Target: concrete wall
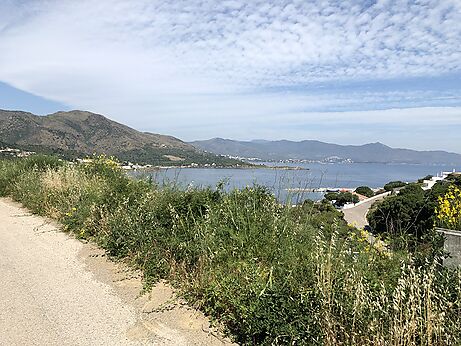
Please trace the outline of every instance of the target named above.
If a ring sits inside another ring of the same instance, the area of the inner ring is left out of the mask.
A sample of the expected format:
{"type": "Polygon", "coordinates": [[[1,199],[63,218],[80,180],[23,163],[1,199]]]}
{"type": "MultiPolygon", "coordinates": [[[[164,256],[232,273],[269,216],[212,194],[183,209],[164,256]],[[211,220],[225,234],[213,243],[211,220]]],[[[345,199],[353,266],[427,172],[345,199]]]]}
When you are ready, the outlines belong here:
{"type": "Polygon", "coordinates": [[[450,230],[446,229],[438,228],[436,230],[444,235],[445,239],[444,246],[445,251],[450,252],[450,257],[444,260],[444,265],[449,266],[461,266],[461,231],[450,230]]]}

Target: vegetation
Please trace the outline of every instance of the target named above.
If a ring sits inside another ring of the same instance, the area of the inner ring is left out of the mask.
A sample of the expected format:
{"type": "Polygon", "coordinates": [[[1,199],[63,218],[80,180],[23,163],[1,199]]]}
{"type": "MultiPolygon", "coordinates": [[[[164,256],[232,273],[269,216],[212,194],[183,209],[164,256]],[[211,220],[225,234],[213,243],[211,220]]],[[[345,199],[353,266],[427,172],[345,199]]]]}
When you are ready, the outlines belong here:
{"type": "Polygon", "coordinates": [[[214,164],[218,166],[234,166],[238,165],[243,166],[243,165],[250,166],[250,165],[238,160],[232,159],[226,157],[204,152],[200,152],[195,150],[188,150],[173,148],[153,148],[145,147],[147,148],[137,149],[121,152],[116,156],[123,161],[128,161],[140,164],[148,164],[160,166],[190,165],[194,163],[200,165],[208,164],[209,165],[214,164]],[[167,156],[174,156],[182,159],[180,160],[174,161],[169,160],[167,156]]]}
{"type": "Polygon", "coordinates": [[[124,259],[143,271],[147,287],[161,278],[167,279],[177,287],[188,301],[222,323],[237,342],[244,344],[339,345],[455,345],[461,338],[460,310],[461,306],[461,272],[439,267],[435,261],[416,266],[412,255],[405,251],[390,252],[385,247],[369,244],[367,233],[348,226],[337,211],[328,203],[307,202],[297,207],[280,205],[271,193],[259,185],[225,193],[221,185],[214,189],[180,189],[173,185],[160,186],[149,180],[133,180],[124,175],[113,160],[102,157],[88,164],[70,165],[49,157],[36,156],[20,160],[0,161],[0,195],[10,195],[36,213],[58,219],[65,229],[78,237],[94,240],[115,258],[124,259]]]}
{"type": "MultiPolygon", "coordinates": [[[[134,149],[120,152],[115,155],[120,162],[129,162],[142,165],[165,166],[178,166],[196,164],[200,166],[214,164],[219,167],[248,166],[252,165],[238,160],[229,158],[222,156],[204,152],[174,148],[145,147],[141,149],[134,149]],[[170,160],[168,156],[179,157],[177,161],[170,160]]],[[[86,153],[72,150],[46,147],[47,146],[27,145],[12,145],[17,149],[36,152],[42,155],[55,156],[65,160],[77,160],[75,159],[86,157],[86,153]]],[[[0,154],[0,158],[7,155],[0,154]]]]}
{"type": "Polygon", "coordinates": [[[436,210],[437,220],[437,224],[442,227],[455,230],[461,230],[461,189],[453,184],[449,188],[447,193],[442,196],[438,196],[438,205],[436,210]]]}
{"type": "Polygon", "coordinates": [[[433,177],[432,175],[428,175],[422,178],[418,179],[418,183],[422,184],[424,180],[429,180],[433,178],[433,177]]]}
{"type": "Polygon", "coordinates": [[[359,198],[357,195],[353,194],[350,192],[330,192],[325,194],[324,198],[329,201],[333,202],[335,206],[340,207],[344,206],[347,203],[355,203],[359,202],[359,198]]]}
{"type": "Polygon", "coordinates": [[[366,186],[360,186],[355,189],[355,192],[359,194],[371,198],[369,197],[373,197],[375,194],[373,190],[370,187],[366,186]]]}
{"type": "Polygon", "coordinates": [[[409,184],[399,191],[401,193],[386,198],[380,202],[374,204],[367,216],[370,225],[374,233],[380,235],[389,240],[390,244],[393,249],[405,249],[420,254],[421,252],[434,255],[441,252],[442,240],[436,233],[434,229],[434,225],[446,221],[445,215],[446,209],[441,208],[440,203],[445,200],[444,196],[450,191],[454,191],[455,187],[461,187],[461,179],[457,176],[453,175],[444,180],[437,183],[429,190],[423,191],[418,183],[409,184]],[[438,217],[436,217],[436,207],[438,211],[438,217]]]}
{"type": "Polygon", "coordinates": [[[367,216],[370,225],[374,233],[382,236],[388,239],[393,249],[400,248],[416,251],[419,244],[432,244],[432,238],[436,236],[433,230],[434,220],[434,213],[436,200],[428,193],[426,194],[418,184],[409,184],[401,190],[398,195],[391,196],[378,203],[374,204],[367,216]]]}
{"type": "Polygon", "coordinates": [[[387,191],[391,191],[397,188],[403,187],[407,184],[405,182],[399,181],[394,181],[390,182],[385,185],[384,186],[384,190],[387,191]]]}
{"type": "Polygon", "coordinates": [[[172,166],[196,164],[201,165],[214,163],[218,166],[229,166],[242,165],[241,161],[227,158],[198,150],[194,147],[174,137],[140,132],[110,120],[101,115],[83,111],[58,112],[47,116],[38,116],[25,112],[0,110],[0,147],[4,146],[51,155],[58,155],[62,158],[68,160],[85,157],[94,153],[108,153],[115,156],[122,161],[130,161],[137,164],[148,164],[162,166],[172,166]],[[179,158],[171,161],[168,156],[179,158]]]}

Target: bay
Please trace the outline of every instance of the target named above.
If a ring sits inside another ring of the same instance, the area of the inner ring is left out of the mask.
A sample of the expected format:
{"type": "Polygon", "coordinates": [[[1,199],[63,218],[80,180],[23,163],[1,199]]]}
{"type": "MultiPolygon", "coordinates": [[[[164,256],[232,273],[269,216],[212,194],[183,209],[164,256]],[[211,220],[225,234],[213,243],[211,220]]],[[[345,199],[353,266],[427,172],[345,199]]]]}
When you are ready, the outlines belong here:
{"type": "Polygon", "coordinates": [[[281,200],[289,200],[293,202],[299,202],[307,198],[316,200],[322,198],[323,194],[315,192],[306,192],[292,193],[290,189],[344,188],[354,188],[364,185],[373,188],[380,188],[390,181],[400,180],[407,182],[412,182],[428,175],[436,175],[443,171],[460,171],[460,167],[437,165],[398,164],[366,163],[337,163],[331,164],[309,163],[285,163],[281,164],[269,162],[263,163],[274,168],[247,168],[243,169],[227,168],[178,168],[160,169],[147,173],[135,172],[134,175],[148,174],[159,183],[173,183],[185,187],[191,186],[198,187],[214,186],[223,181],[227,190],[249,186],[256,184],[266,186],[281,200]],[[301,169],[295,170],[287,169],[279,166],[301,167],[301,169]]]}

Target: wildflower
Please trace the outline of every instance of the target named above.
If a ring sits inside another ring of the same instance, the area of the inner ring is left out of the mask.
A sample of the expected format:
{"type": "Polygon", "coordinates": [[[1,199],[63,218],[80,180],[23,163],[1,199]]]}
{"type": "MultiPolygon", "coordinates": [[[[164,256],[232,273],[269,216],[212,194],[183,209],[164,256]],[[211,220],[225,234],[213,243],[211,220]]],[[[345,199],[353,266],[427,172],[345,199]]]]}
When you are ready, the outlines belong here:
{"type": "Polygon", "coordinates": [[[454,229],[461,230],[461,191],[458,187],[454,186],[450,186],[449,191],[445,195],[438,198],[438,205],[436,209],[436,218],[439,220],[438,225],[442,227],[450,228],[454,229]]]}

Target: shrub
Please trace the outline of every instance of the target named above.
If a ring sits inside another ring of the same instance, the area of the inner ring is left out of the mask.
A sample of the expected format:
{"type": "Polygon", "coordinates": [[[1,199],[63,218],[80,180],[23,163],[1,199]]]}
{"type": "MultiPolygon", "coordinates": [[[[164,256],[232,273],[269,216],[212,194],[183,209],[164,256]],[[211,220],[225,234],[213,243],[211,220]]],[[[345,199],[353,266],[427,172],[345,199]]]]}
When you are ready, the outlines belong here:
{"type": "Polygon", "coordinates": [[[355,192],[364,196],[369,197],[369,198],[374,196],[375,194],[371,188],[367,186],[360,186],[355,189],[355,192]]]}
{"type": "Polygon", "coordinates": [[[356,195],[350,192],[337,192],[339,193],[334,192],[330,192],[330,193],[325,194],[324,198],[330,201],[334,201],[334,204],[339,207],[343,206],[347,203],[355,203],[359,202],[359,197],[356,195]]]}
{"type": "Polygon", "coordinates": [[[461,189],[454,185],[451,185],[447,193],[442,196],[438,196],[438,205],[436,209],[437,223],[439,226],[451,229],[457,230],[461,230],[461,189]]]}
{"type": "MultiPolygon", "coordinates": [[[[454,345],[461,336],[459,318],[461,303],[461,273],[437,267],[436,262],[415,265],[411,255],[404,251],[390,252],[381,240],[370,245],[368,234],[348,226],[340,213],[327,202],[317,203],[307,201],[295,207],[281,205],[266,188],[258,186],[226,192],[221,189],[180,189],[174,185],[160,186],[148,180],[132,180],[104,157],[84,165],[30,165],[26,170],[21,162],[0,163],[0,178],[7,182],[7,192],[36,212],[61,220],[65,229],[80,237],[94,239],[112,256],[125,259],[143,271],[147,288],[161,278],[170,280],[190,302],[224,324],[235,340],[242,344],[383,345],[454,345]]],[[[419,191],[411,187],[397,198],[408,198],[419,191]]]]}
{"type": "Polygon", "coordinates": [[[440,236],[434,231],[435,211],[438,193],[445,190],[437,188],[424,192],[418,184],[409,184],[402,189],[398,195],[390,196],[381,201],[374,204],[367,215],[368,222],[375,234],[380,235],[389,240],[390,244],[393,249],[405,249],[410,251],[423,257],[432,257],[441,254],[443,243],[440,236]]]}
{"type": "Polygon", "coordinates": [[[56,157],[43,155],[34,155],[20,159],[16,159],[0,160],[0,196],[4,196],[14,190],[13,186],[17,180],[19,180],[22,174],[31,172],[32,171],[40,172],[49,169],[56,169],[64,164],[63,162],[56,157]]]}
{"type": "Polygon", "coordinates": [[[433,177],[432,175],[428,175],[422,178],[418,179],[418,183],[421,184],[422,184],[424,180],[429,180],[433,178],[433,177]]]}
{"type": "Polygon", "coordinates": [[[384,190],[387,191],[391,191],[397,188],[402,187],[406,185],[406,183],[401,181],[392,181],[384,185],[384,190]]]}

